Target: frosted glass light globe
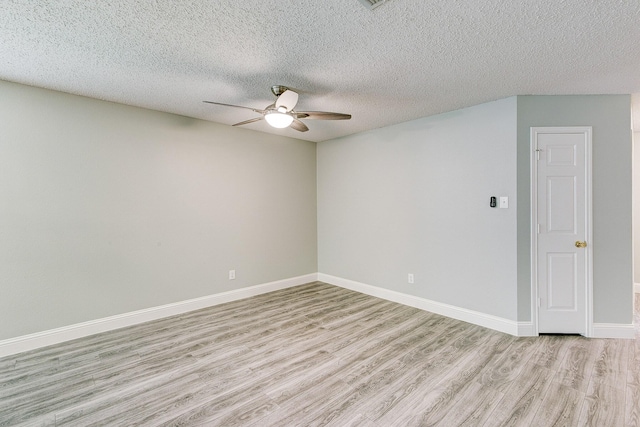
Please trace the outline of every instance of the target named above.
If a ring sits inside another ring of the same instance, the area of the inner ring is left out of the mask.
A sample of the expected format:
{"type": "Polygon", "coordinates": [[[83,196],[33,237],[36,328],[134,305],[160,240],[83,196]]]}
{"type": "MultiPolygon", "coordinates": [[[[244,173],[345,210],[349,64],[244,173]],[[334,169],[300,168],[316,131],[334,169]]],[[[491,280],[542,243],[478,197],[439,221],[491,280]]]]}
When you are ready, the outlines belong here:
{"type": "Polygon", "coordinates": [[[289,126],[293,121],[293,117],[287,113],[275,112],[270,112],[265,114],[265,119],[269,125],[275,128],[285,128],[289,126]]]}

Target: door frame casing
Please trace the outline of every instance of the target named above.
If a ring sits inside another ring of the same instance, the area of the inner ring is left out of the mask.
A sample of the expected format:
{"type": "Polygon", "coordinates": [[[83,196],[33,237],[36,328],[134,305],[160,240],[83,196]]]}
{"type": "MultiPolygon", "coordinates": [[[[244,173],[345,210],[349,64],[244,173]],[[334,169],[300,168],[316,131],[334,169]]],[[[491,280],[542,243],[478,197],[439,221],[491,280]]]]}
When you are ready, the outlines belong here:
{"type": "Polygon", "coordinates": [[[585,191],[585,206],[587,223],[585,241],[587,240],[585,274],[586,279],[585,302],[586,323],[585,328],[587,338],[593,336],[593,247],[592,182],[592,126],[573,126],[571,127],[530,127],[530,180],[531,214],[531,318],[533,329],[533,335],[539,335],[538,315],[539,305],[538,280],[538,263],[537,259],[538,243],[538,187],[537,182],[538,176],[536,143],[538,134],[549,133],[581,133],[585,135],[585,170],[586,174],[585,191]]]}

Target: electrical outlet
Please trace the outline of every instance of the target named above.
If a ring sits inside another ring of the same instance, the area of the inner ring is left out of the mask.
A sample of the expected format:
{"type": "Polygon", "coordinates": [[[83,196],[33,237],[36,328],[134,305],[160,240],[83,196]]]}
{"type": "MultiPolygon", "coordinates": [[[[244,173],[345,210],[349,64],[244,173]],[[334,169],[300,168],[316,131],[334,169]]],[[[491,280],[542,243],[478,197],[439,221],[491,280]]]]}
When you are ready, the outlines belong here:
{"type": "Polygon", "coordinates": [[[410,284],[414,284],[414,274],[409,273],[408,276],[408,283],[410,284]]]}
{"type": "Polygon", "coordinates": [[[229,270],[229,280],[234,280],[236,277],[236,271],[234,270],[229,270]]]}

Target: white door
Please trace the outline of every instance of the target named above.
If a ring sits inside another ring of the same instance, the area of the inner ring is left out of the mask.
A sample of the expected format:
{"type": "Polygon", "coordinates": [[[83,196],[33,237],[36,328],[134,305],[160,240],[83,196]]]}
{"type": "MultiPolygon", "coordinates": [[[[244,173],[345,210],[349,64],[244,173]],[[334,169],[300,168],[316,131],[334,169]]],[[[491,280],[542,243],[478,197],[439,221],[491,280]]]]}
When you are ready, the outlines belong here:
{"type": "Polygon", "coordinates": [[[537,319],[538,333],[568,333],[589,334],[591,313],[590,302],[591,289],[590,192],[591,127],[568,127],[564,128],[531,128],[531,138],[533,153],[532,165],[533,215],[533,258],[534,296],[537,289],[537,319]]]}

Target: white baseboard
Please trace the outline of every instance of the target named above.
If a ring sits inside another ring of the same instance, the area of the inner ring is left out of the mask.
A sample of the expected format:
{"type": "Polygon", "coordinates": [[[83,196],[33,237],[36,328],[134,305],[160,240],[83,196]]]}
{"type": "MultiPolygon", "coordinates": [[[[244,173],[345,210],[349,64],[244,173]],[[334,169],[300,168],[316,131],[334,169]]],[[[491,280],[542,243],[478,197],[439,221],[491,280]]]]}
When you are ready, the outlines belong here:
{"type": "Polygon", "coordinates": [[[318,273],[318,280],[327,283],[369,295],[377,297],[427,311],[495,330],[517,336],[522,332],[525,337],[533,328],[528,326],[531,322],[518,322],[491,315],[446,304],[370,285],[321,273],[318,273]]]}
{"type": "Polygon", "coordinates": [[[592,327],[592,334],[590,338],[610,338],[631,339],[635,339],[635,326],[631,324],[594,323],[592,327]]]}
{"type": "Polygon", "coordinates": [[[640,283],[634,283],[634,289],[635,293],[640,293],[640,283]]]}
{"type": "MultiPolygon", "coordinates": [[[[529,321],[518,322],[491,315],[438,302],[369,285],[362,283],[325,274],[319,272],[317,280],[369,295],[417,308],[456,319],[516,336],[537,336],[533,323],[529,321]]],[[[635,329],[633,324],[616,324],[601,323],[593,325],[591,338],[614,338],[633,339],[635,335],[635,329]]]]}
{"type": "Polygon", "coordinates": [[[531,321],[527,321],[525,322],[518,322],[518,331],[517,336],[521,337],[525,337],[538,336],[538,335],[535,331],[534,325],[531,321]]]}
{"type": "Polygon", "coordinates": [[[99,333],[117,329],[184,313],[278,290],[300,285],[318,280],[318,274],[315,273],[296,277],[253,286],[193,299],[95,320],[0,341],[0,357],[11,355],[99,333]]]}
{"type": "MultiPolygon", "coordinates": [[[[518,322],[491,315],[446,304],[342,278],[321,273],[313,273],[300,276],[179,302],[123,314],[81,323],[45,331],[0,341],[0,357],[11,355],[92,335],[184,313],[287,288],[304,284],[318,280],[330,284],[449,317],[517,336],[535,336],[532,322],[518,322]]],[[[593,338],[635,338],[635,329],[633,324],[602,324],[593,324],[593,338]]],[[[635,291],[640,293],[639,284],[635,283],[635,291]]]]}

